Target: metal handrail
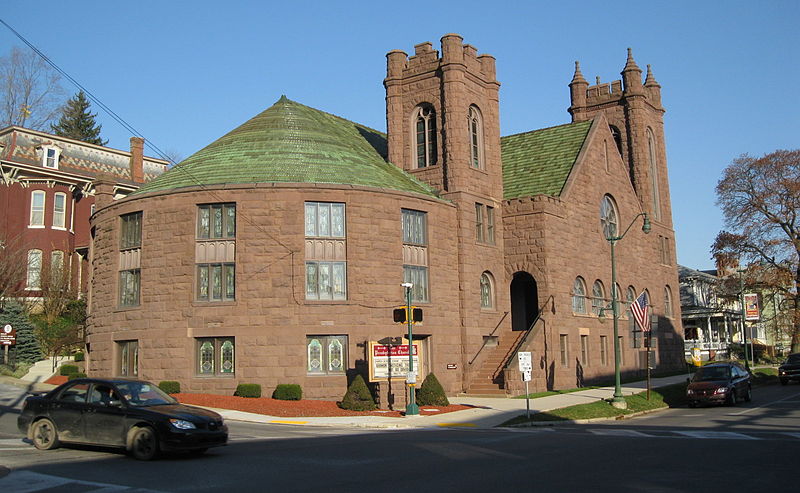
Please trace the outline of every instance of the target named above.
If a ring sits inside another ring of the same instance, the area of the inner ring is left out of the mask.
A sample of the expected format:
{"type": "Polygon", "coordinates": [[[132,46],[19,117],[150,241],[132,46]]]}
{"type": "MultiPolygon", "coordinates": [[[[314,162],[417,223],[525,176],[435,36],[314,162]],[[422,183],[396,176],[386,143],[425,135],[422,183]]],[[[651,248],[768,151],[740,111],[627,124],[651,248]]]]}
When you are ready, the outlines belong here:
{"type": "Polygon", "coordinates": [[[524,335],[510,351],[508,354],[510,355],[503,366],[503,369],[508,369],[515,359],[514,356],[524,345],[539,320],[542,320],[542,314],[548,302],[550,302],[554,311],[554,296],[551,294],[538,311],[537,316],[526,331],[524,335]]]}
{"type": "MultiPolygon", "coordinates": [[[[484,339],[481,347],[472,359],[467,363],[471,366],[485,347],[488,339],[484,339]]],[[[510,312],[506,311],[503,316],[495,327],[492,331],[487,337],[492,337],[504,320],[509,313],[510,312]]]]}

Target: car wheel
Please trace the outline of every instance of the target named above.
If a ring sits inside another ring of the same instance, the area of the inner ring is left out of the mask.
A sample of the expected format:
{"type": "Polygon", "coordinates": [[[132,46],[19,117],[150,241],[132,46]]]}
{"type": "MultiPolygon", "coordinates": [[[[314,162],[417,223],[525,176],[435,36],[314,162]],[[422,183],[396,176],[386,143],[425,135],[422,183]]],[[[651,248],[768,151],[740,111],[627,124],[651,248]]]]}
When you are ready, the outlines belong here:
{"type": "Polygon", "coordinates": [[[37,449],[42,450],[48,450],[56,448],[59,446],[58,434],[55,425],[48,419],[42,419],[33,423],[31,431],[32,442],[37,449]]]}
{"type": "Polygon", "coordinates": [[[134,458],[145,461],[155,458],[158,452],[158,444],[156,435],[154,430],[150,426],[146,426],[139,428],[137,428],[132,437],[131,452],[134,458]]]}
{"type": "Polygon", "coordinates": [[[737,402],[737,399],[736,392],[735,388],[732,388],[730,394],[729,392],[728,398],[726,402],[727,405],[731,406],[735,406],[737,402]]]}
{"type": "Polygon", "coordinates": [[[691,401],[689,402],[688,403],[688,407],[691,408],[696,408],[698,403],[691,401]]]}
{"type": "Polygon", "coordinates": [[[744,400],[747,402],[751,402],[752,400],[752,391],[750,386],[747,387],[749,388],[747,388],[744,400]]]}
{"type": "Polygon", "coordinates": [[[781,385],[787,385],[788,383],[788,379],[781,378],[780,381],[781,385]]]}

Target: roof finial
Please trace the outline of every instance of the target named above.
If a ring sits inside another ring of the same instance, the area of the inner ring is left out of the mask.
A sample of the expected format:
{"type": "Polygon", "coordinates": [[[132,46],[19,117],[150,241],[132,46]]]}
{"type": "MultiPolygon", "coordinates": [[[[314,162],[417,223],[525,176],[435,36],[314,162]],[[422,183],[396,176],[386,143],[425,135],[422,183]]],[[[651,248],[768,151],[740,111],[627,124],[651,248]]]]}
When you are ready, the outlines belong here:
{"type": "Polygon", "coordinates": [[[582,72],[581,74],[580,68],[579,61],[575,61],[575,70],[571,84],[579,83],[588,84],[584,78],[582,72]]]}
{"type": "Polygon", "coordinates": [[[647,87],[657,86],[660,87],[660,85],[656,80],[652,72],[651,65],[647,63],[647,71],[645,83],[644,85],[647,87]]]}
{"type": "Polygon", "coordinates": [[[623,70],[623,72],[631,70],[635,70],[641,72],[634,59],[632,53],[632,48],[628,47],[627,50],[627,59],[626,64],[623,70]]]}
{"type": "Polygon", "coordinates": [[[600,85],[601,81],[600,76],[596,76],[596,85],[600,85]]]}

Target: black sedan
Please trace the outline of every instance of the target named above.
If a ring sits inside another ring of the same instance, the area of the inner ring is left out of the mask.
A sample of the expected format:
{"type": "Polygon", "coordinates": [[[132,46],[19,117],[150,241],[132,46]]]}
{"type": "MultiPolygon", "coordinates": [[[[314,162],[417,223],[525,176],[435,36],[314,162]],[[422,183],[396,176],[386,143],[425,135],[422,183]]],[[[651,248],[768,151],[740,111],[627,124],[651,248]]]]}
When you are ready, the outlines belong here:
{"type": "Polygon", "coordinates": [[[795,353],[788,355],[787,360],[779,366],[778,371],[779,380],[782,385],[786,385],[791,380],[800,381],[800,353],[795,353]]]}
{"type": "Polygon", "coordinates": [[[136,380],[83,378],[71,380],[47,393],[29,396],[18,419],[18,429],[31,440],[36,448],[46,450],[58,447],[60,443],[87,444],[123,448],[140,460],[153,459],[159,452],[184,451],[201,454],[211,447],[226,445],[229,433],[221,416],[213,411],[181,404],[151,383],[136,380]]]}

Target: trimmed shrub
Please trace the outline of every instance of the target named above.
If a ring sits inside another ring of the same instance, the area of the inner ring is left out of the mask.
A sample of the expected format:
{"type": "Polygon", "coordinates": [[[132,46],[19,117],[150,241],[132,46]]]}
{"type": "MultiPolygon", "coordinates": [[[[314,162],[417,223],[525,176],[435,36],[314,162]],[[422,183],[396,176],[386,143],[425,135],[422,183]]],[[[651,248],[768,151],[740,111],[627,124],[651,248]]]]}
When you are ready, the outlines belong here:
{"type": "Polygon", "coordinates": [[[77,362],[81,362],[85,360],[85,356],[83,352],[78,352],[74,354],[74,361],[77,362]]]}
{"type": "Polygon", "coordinates": [[[261,388],[260,384],[250,384],[244,383],[238,385],[235,392],[234,391],[234,396],[237,396],[251,398],[257,398],[261,397],[261,388]]]}
{"type": "Polygon", "coordinates": [[[59,374],[63,376],[69,376],[77,373],[80,371],[78,366],[76,365],[62,365],[59,370],[59,374]]]}
{"type": "Polygon", "coordinates": [[[88,376],[84,373],[80,372],[76,372],[68,375],[68,380],[71,380],[79,378],[85,378],[88,376]]]}
{"type": "Polygon", "coordinates": [[[418,405],[439,406],[448,406],[449,402],[441,385],[433,373],[429,373],[416,393],[416,401],[418,405]]]}
{"type": "Polygon", "coordinates": [[[168,394],[174,394],[182,392],[180,388],[180,383],[176,381],[162,381],[157,385],[161,390],[168,394]]]}
{"type": "Polygon", "coordinates": [[[350,384],[346,393],[342,401],[336,403],[342,409],[358,411],[367,411],[376,409],[376,405],[372,395],[368,388],[362,375],[358,374],[350,384]]]}
{"type": "Polygon", "coordinates": [[[302,397],[302,390],[299,384],[279,384],[276,388],[272,395],[272,399],[285,400],[300,400],[302,397]]]}

